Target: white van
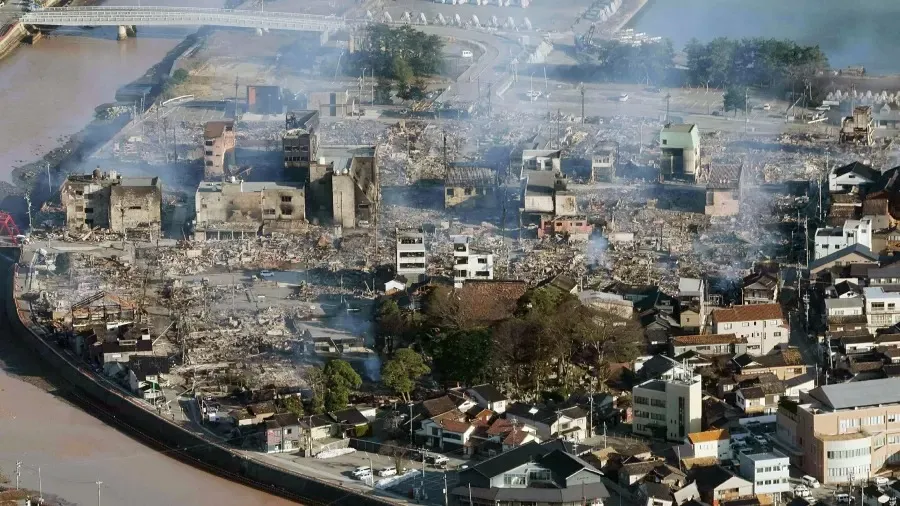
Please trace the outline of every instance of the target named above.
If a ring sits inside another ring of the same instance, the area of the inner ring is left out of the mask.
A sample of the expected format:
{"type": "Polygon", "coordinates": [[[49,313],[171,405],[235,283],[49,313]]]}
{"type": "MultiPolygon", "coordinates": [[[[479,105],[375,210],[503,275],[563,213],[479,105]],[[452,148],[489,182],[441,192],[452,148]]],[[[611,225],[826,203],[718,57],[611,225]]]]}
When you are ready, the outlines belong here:
{"type": "Polygon", "coordinates": [[[619,99],[617,99],[621,102],[625,102],[628,101],[629,97],[630,96],[626,93],[622,93],[619,97],[619,99]]]}
{"type": "Polygon", "coordinates": [[[370,467],[366,466],[356,467],[352,473],[353,477],[363,480],[372,476],[372,471],[370,467]]]}
{"type": "Polygon", "coordinates": [[[473,58],[473,52],[470,50],[462,50],[461,53],[462,58],[473,58]]]}
{"type": "Polygon", "coordinates": [[[873,483],[878,486],[884,486],[888,485],[889,481],[890,480],[886,477],[882,476],[878,476],[873,479],[873,483]]]}
{"type": "Polygon", "coordinates": [[[801,481],[809,487],[814,489],[820,487],[820,484],[817,479],[813,477],[808,475],[804,475],[801,479],[801,481]]]}

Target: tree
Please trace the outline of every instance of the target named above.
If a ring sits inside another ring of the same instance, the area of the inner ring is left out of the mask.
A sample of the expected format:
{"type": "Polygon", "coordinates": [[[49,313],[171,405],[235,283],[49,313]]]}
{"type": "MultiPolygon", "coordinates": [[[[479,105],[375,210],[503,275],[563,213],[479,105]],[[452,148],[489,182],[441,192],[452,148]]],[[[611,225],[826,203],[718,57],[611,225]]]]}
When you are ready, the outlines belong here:
{"type": "Polygon", "coordinates": [[[733,86],[727,86],[723,96],[723,100],[724,110],[727,112],[733,110],[735,111],[735,116],[737,115],[737,111],[746,111],[747,101],[746,89],[741,87],[733,86]]]}
{"type": "Polygon", "coordinates": [[[333,359],[328,362],[323,371],[326,389],[324,396],[324,407],[329,412],[337,411],[346,407],[349,402],[349,395],[351,391],[360,387],[363,382],[357,372],[351,367],[349,363],[343,360],[333,359]]]}
{"type": "Polygon", "coordinates": [[[406,60],[399,56],[395,56],[392,63],[392,70],[393,78],[401,85],[408,86],[414,77],[412,68],[406,60]]]}
{"type": "Polygon", "coordinates": [[[312,391],[313,395],[307,411],[312,414],[320,414],[324,413],[324,398],[327,386],[325,375],[323,369],[319,367],[310,367],[305,371],[304,378],[308,386],[312,391]]]}
{"type": "Polygon", "coordinates": [[[475,329],[473,330],[460,330],[439,335],[430,344],[431,353],[434,358],[435,369],[440,371],[442,379],[456,381],[469,385],[477,384],[487,379],[486,375],[491,361],[491,332],[486,329],[475,329]]]}
{"type": "Polygon", "coordinates": [[[301,402],[298,397],[292,395],[283,399],[282,404],[285,410],[295,415],[300,416],[304,415],[304,410],[301,402]]]}
{"type": "Polygon", "coordinates": [[[393,103],[392,98],[392,88],[390,83],[388,80],[379,78],[374,89],[374,101],[376,105],[390,105],[393,103]]]}
{"type": "Polygon", "coordinates": [[[397,391],[406,403],[410,402],[410,393],[414,389],[416,380],[422,376],[431,372],[431,369],[426,365],[422,356],[410,348],[404,348],[397,351],[392,359],[385,364],[382,373],[382,379],[385,385],[397,391]]]}

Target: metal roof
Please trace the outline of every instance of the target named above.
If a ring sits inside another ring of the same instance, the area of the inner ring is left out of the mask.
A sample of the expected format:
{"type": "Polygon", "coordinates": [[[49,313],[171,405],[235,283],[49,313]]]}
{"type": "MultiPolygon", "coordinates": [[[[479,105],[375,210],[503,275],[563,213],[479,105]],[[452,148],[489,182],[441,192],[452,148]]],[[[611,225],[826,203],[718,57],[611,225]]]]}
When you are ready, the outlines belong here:
{"type": "Polygon", "coordinates": [[[889,404],[900,404],[900,378],[888,378],[859,382],[853,382],[822,386],[816,388],[810,391],[809,395],[818,400],[825,405],[835,410],[889,404]]]}

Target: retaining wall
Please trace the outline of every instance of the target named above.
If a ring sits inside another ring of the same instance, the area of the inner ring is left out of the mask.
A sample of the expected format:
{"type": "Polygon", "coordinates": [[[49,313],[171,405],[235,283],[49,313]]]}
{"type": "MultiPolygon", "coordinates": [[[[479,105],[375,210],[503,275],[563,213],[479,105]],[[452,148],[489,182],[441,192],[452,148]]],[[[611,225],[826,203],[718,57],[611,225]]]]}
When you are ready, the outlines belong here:
{"type": "Polygon", "coordinates": [[[6,296],[5,309],[13,334],[44,360],[79,392],[121,424],[123,428],[158,449],[168,449],[170,456],[189,464],[233,481],[309,505],[381,506],[395,504],[385,499],[369,496],[306,476],[298,475],[232,451],[228,448],[183,428],[144,409],[135,400],[106,387],[95,380],[85,369],[38,335],[20,313],[15,295],[17,270],[15,264],[4,270],[6,296]]]}

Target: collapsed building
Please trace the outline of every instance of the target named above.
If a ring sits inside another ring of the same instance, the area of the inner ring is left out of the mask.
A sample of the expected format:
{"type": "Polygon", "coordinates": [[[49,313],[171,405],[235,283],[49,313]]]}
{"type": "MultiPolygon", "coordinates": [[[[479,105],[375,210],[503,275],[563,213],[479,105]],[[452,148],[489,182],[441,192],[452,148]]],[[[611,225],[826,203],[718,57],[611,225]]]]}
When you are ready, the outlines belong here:
{"type": "Polygon", "coordinates": [[[194,240],[242,238],[246,235],[254,236],[258,233],[266,234],[271,232],[292,233],[306,230],[305,203],[305,191],[302,185],[297,183],[247,182],[232,179],[228,182],[202,182],[197,189],[195,201],[196,213],[196,222],[194,228],[194,240]]]}
{"type": "Polygon", "coordinates": [[[283,158],[285,171],[285,176],[291,179],[305,182],[309,180],[309,169],[316,156],[318,138],[317,131],[319,124],[319,111],[293,111],[286,114],[285,131],[282,137],[283,158]]]}
{"type": "Polygon", "coordinates": [[[874,131],[875,129],[871,106],[856,106],[851,116],[845,117],[842,121],[839,136],[839,142],[843,144],[845,143],[866,146],[872,146],[874,143],[874,131]]]}
{"type": "Polygon", "coordinates": [[[114,171],[102,172],[98,168],[89,175],[69,175],[61,188],[61,203],[66,212],[66,226],[71,233],[97,228],[116,233],[141,232],[159,233],[161,222],[162,185],[158,177],[124,177],[114,171]]]}
{"type": "Polygon", "coordinates": [[[247,97],[247,112],[254,114],[261,114],[265,115],[282,114],[284,108],[281,87],[274,85],[249,85],[246,87],[247,97]]]}
{"type": "Polygon", "coordinates": [[[204,128],[204,178],[220,178],[224,176],[229,166],[234,164],[233,158],[236,141],[235,123],[234,120],[214,121],[207,122],[204,128]]]}
{"type": "Polygon", "coordinates": [[[660,180],[681,180],[696,183],[702,177],[699,128],[694,124],[675,124],[669,123],[664,126],[660,132],[660,180]]]}

